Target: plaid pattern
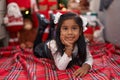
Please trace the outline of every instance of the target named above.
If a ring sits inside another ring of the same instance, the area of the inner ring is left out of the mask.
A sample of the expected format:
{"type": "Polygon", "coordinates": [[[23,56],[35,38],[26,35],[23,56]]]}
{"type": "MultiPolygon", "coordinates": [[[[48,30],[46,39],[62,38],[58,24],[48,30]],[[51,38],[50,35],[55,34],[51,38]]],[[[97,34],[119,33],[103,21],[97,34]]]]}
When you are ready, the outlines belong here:
{"type": "Polygon", "coordinates": [[[90,50],[93,56],[94,60],[93,68],[90,70],[88,74],[83,77],[74,78],[72,75],[74,71],[78,68],[80,67],[76,66],[75,66],[71,68],[64,70],[61,71],[56,68],[51,60],[45,59],[43,58],[39,59],[35,57],[34,56],[31,50],[26,50],[28,49],[23,50],[18,47],[20,46],[12,47],[11,46],[5,47],[0,49],[0,80],[120,80],[120,55],[115,51],[117,51],[114,45],[110,44],[105,44],[102,43],[98,44],[90,45],[90,50]]]}

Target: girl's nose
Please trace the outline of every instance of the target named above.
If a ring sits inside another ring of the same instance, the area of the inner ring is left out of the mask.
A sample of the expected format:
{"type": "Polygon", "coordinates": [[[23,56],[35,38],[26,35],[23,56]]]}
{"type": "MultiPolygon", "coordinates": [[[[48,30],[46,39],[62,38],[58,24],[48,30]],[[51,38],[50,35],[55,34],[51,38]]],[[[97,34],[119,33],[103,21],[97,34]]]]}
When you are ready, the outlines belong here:
{"type": "Polygon", "coordinates": [[[72,34],[72,30],[70,28],[68,31],[68,34],[72,34]]]}

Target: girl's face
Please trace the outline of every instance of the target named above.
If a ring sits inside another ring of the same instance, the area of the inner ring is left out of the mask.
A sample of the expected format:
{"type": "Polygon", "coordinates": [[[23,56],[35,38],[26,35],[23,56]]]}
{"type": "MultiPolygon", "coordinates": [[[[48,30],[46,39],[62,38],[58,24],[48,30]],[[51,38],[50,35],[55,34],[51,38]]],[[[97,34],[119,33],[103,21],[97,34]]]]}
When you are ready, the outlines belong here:
{"type": "MultiPolygon", "coordinates": [[[[62,40],[66,41],[71,44],[74,44],[78,39],[80,35],[80,28],[78,24],[72,19],[67,19],[69,20],[65,20],[61,26],[60,33],[60,40],[62,40]]],[[[63,44],[64,44],[64,43],[63,42],[63,44]]]]}

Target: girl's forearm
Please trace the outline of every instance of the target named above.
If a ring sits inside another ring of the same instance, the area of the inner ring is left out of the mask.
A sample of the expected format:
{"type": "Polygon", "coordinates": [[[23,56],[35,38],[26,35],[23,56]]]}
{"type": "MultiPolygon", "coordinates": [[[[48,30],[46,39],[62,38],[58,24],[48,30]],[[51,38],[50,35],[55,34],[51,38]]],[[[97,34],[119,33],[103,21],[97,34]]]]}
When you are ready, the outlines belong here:
{"type": "Polygon", "coordinates": [[[65,50],[65,52],[68,56],[69,58],[72,54],[73,48],[69,47],[66,47],[65,50]]]}

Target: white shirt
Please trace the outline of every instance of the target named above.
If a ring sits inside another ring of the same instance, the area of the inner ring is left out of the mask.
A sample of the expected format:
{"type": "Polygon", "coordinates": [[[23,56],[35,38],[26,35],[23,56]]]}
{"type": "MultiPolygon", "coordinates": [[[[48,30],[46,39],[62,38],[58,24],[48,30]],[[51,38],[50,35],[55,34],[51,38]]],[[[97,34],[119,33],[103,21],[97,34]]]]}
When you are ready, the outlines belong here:
{"type": "MultiPolygon", "coordinates": [[[[61,57],[61,54],[59,52],[57,53],[56,54],[57,48],[55,40],[51,40],[51,41],[47,43],[48,48],[50,49],[55,62],[55,64],[59,70],[65,70],[67,66],[72,59],[72,57],[68,57],[68,56],[64,51],[64,53],[61,57]]],[[[88,49],[88,46],[87,49],[87,57],[85,63],[89,64],[92,68],[93,60],[92,55],[90,53],[88,49]]],[[[74,48],[73,53],[76,51],[77,47],[75,47],[75,50],[74,48]]],[[[74,53],[74,55],[75,55],[75,54],[74,53]]]]}

